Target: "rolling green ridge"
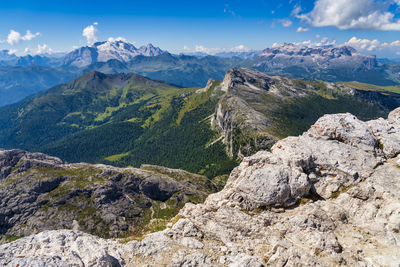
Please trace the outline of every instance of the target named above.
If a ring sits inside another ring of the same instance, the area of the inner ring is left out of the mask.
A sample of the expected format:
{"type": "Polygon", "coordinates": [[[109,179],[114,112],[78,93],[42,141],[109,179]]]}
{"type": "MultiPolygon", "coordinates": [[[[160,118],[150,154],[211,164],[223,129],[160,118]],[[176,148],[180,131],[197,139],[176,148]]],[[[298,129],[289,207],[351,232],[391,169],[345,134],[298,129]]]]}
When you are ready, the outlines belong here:
{"type": "Polygon", "coordinates": [[[69,162],[105,163],[120,166],[139,166],[144,163],[157,164],[204,174],[209,177],[227,173],[238,163],[232,159],[225,154],[224,145],[220,142],[210,145],[218,133],[211,128],[208,118],[213,114],[219,95],[211,96],[215,86],[205,92],[193,93],[199,88],[182,88],[162,82],[151,80],[135,74],[106,75],[96,72],[91,72],[72,82],[54,87],[20,103],[3,108],[0,117],[0,146],[7,148],[18,148],[42,152],[59,157],[69,162]]]}

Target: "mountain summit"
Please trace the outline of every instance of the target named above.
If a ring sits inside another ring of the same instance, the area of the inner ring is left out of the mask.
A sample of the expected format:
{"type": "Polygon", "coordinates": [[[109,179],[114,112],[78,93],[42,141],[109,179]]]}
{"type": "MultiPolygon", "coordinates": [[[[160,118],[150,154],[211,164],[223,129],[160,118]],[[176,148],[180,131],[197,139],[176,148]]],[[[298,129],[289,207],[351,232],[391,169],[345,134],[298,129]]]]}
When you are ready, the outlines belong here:
{"type": "Polygon", "coordinates": [[[151,44],[137,48],[132,44],[128,42],[121,40],[110,40],[108,41],[98,42],[91,46],[82,47],[74,50],[65,56],[64,61],[64,65],[79,67],[83,67],[97,62],[106,62],[109,60],[114,59],[118,60],[122,62],[127,62],[131,60],[135,57],[140,55],[145,56],[156,56],[160,55],[165,52],[157,47],[155,47],[151,44]]]}

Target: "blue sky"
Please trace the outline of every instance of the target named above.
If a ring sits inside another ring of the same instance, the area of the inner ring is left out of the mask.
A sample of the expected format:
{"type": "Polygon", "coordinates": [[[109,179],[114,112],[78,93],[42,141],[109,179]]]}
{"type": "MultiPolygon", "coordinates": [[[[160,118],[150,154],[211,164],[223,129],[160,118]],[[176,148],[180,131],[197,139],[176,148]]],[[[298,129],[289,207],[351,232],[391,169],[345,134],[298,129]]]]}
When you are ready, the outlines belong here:
{"type": "Polygon", "coordinates": [[[88,45],[88,39],[81,34],[84,28],[93,25],[93,37],[100,41],[113,37],[122,37],[138,46],[150,43],[172,52],[195,51],[214,52],[233,49],[262,49],[281,42],[296,42],[310,45],[329,43],[343,44],[347,42],[361,51],[387,57],[400,57],[400,35],[399,8],[400,0],[320,0],[310,1],[293,0],[211,1],[207,0],[199,1],[122,1],[118,0],[108,1],[99,0],[95,1],[14,0],[0,2],[0,49],[10,49],[18,54],[51,51],[70,51],[74,47],[88,45]]]}

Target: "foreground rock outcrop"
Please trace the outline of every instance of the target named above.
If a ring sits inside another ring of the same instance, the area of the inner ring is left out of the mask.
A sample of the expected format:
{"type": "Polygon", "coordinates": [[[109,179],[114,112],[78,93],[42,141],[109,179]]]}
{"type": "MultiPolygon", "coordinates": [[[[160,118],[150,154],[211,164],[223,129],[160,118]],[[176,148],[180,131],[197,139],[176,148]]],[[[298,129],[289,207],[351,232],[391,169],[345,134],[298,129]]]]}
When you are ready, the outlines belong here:
{"type": "Polygon", "coordinates": [[[223,190],[209,196],[203,204],[187,204],[170,223],[168,229],[148,235],[142,240],[134,240],[124,244],[114,239],[105,240],[77,231],[47,231],[0,246],[0,264],[8,266],[64,266],[68,265],[127,266],[336,266],[340,265],[355,266],[399,266],[400,259],[400,109],[396,109],[385,119],[363,122],[349,113],[323,116],[309,130],[299,137],[290,137],[277,142],[269,152],[263,151],[245,159],[231,174],[227,184],[223,190]]]}
{"type": "Polygon", "coordinates": [[[117,168],[105,165],[77,164],[64,164],[60,159],[39,153],[30,153],[20,150],[0,150],[0,242],[8,241],[45,230],[70,229],[78,230],[104,237],[119,237],[128,236],[162,228],[179,210],[188,201],[196,203],[205,199],[208,194],[218,191],[214,184],[205,177],[180,170],[176,170],[152,165],[144,165],[140,168],[117,168]]]}

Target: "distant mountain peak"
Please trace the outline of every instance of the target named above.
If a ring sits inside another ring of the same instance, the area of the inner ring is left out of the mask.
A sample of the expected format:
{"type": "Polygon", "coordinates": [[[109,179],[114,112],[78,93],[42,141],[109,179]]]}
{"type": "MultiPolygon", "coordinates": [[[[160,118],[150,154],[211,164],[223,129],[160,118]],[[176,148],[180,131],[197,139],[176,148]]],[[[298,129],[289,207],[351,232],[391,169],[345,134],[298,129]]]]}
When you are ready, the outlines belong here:
{"type": "MultiPolygon", "coordinates": [[[[352,47],[343,45],[337,46],[329,44],[327,45],[318,45],[316,46],[312,45],[310,46],[292,43],[283,43],[279,44],[276,44],[269,48],[264,49],[261,55],[262,56],[273,54],[280,54],[294,56],[311,56],[315,55],[322,56],[338,57],[345,56],[351,56],[354,54],[359,54],[356,49],[352,47]]],[[[370,58],[375,56],[364,55],[370,58]]]]}
{"type": "Polygon", "coordinates": [[[106,62],[114,59],[123,62],[128,62],[137,56],[156,56],[160,55],[165,52],[159,48],[154,46],[150,43],[145,46],[142,46],[138,48],[133,44],[121,39],[111,40],[103,41],[94,43],[92,46],[81,47],[75,50],[68,54],[65,58],[64,64],[78,67],[82,67],[98,62],[106,62]]]}

